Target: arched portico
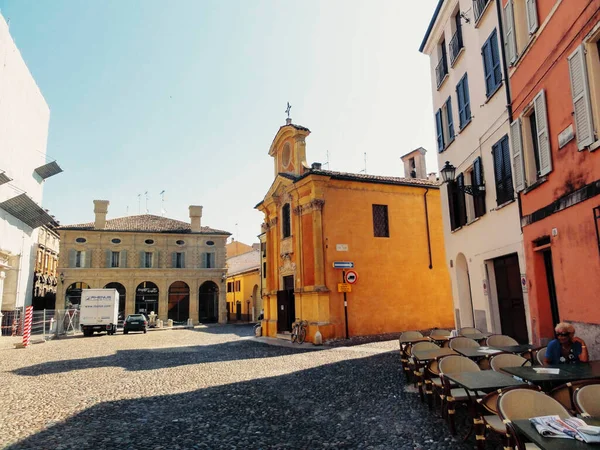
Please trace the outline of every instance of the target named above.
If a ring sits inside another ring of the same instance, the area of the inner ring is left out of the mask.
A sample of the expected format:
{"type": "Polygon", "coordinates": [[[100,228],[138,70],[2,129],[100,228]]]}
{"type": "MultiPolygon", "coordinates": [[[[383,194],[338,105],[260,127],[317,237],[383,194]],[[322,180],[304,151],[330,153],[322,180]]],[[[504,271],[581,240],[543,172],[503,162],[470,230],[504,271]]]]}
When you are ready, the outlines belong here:
{"type": "Polygon", "coordinates": [[[153,311],[158,314],[159,287],[155,283],[148,281],[144,281],[138,285],[136,289],[135,306],[135,313],[142,313],[148,315],[153,311]]]}
{"type": "Polygon", "coordinates": [[[219,312],[218,308],[219,292],[218,286],[213,281],[206,281],[200,286],[198,296],[199,294],[199,322],[204,323],[214,323],[218,321],[218,316],[219,312]]]}
{"type": "Polygon", "coordinates": [[[471,326],[475,326],[474,319],[474,315],[471,291],[469,270],[467,260],[464,254],[458,253],[456,260],[456,271],[459,305],[458,305],[460,312],[460,327],[471,326]]]}
{"type": "Polygon", "coordinates": [[[116,289],[119,295],[119,319],[125,319],[126,297],[126,289],[124,285],[120,283],[116,282],[110,282],[103,287],[106,289],[116,289]]]}
{"type": "Polygon", "coordinates": [[[180,281],[176,281],[170,285],[168,293],[168,318],[176,322],[185,322],[189,318],[190,302],[190,289],[186,282],[180,281]]]}
{"type": "Polygon", "coordinates": [[[67,309],[78,308],[81,302],[82,289],[90,289],[90,287],[87,283],[83,282],[76,282],[69,285],[66,290],[65,297],[65,308],[67,309]]]}

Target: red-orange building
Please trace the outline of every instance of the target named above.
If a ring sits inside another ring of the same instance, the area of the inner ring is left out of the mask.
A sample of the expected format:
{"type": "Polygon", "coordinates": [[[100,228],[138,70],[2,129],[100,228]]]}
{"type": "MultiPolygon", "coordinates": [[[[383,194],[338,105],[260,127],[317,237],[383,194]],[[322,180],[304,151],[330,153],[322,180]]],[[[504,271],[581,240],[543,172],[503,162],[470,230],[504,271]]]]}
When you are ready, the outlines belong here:
{"type": "Polygon", "coordinates": [[[595,360],[600,358],[600,141],[600,0],[502,0],[505,49],[509,68],[512,105],[511,142],[515,185],[519,194],[527,272],[526,287],[529,291],[533,341],[542,342],[553,337],[554,324],[561,320],[574,323],[578,335],[585,339],[595,360]]]}

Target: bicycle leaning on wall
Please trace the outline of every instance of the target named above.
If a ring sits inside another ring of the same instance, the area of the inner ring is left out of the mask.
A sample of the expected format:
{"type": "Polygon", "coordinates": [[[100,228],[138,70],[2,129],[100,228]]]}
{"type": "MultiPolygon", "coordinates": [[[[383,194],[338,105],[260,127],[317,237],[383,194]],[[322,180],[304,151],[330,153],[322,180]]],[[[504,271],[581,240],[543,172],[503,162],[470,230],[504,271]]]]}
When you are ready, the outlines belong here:
{"type": "Polygon", "coordinates": [[[296,319],[292,326],[291,339],[292,344],[296,342],[301,344],[305,341],[306,335],[306,330],[309,323],[305,320],[296,319]]]}

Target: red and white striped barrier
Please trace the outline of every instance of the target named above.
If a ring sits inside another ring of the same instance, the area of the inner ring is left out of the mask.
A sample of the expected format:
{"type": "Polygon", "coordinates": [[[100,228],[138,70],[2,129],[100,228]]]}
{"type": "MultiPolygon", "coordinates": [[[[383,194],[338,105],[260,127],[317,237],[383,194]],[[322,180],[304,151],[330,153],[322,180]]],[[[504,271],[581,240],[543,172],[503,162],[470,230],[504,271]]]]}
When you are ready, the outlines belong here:
{"type": "Polygon", "coordinates": [[[27,306],[26,309],[24,325],[23,336],[23,347],[28,347],[30,342],[32,325],[33,313],[33,306],[27,306]]]}

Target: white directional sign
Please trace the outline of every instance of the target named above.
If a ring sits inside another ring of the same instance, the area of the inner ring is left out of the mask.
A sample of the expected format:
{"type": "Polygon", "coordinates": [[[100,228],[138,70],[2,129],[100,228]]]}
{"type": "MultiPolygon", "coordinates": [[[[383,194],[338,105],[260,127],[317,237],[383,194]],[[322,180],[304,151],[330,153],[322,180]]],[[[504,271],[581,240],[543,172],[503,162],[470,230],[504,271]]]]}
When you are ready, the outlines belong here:
{"type": "Polygon", "coordinates": [[[357,272],[353,270],[348,270],[345,277],[346,279],[346,283],[350,284],[354,284],[357,282],[358,278],[357,272]]]}
{"type": "Polygon", "coordinates": [[[333,268],[340,269],[350,269],[354,268],[354,263],[349,261],[334,261],[333,264],[333,268]]]}

